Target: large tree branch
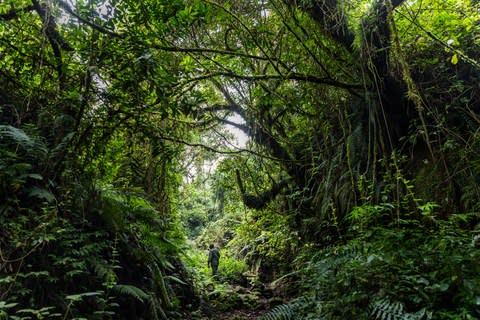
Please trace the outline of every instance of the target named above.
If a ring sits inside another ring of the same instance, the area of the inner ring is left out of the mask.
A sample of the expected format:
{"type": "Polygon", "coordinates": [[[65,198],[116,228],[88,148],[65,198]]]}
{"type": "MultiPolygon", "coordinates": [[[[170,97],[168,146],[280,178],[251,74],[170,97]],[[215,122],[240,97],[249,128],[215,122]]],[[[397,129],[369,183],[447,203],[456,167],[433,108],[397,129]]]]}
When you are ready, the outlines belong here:
{"type": "Polygon", "coordinates": [[[37,0],[32,0],[33,7],[40,17],[42,21],[43,25],[43,31],[47,37],[54,54],[56,61],[56,67],[58,75],[60,87],[62,88],[64,84],[65,77],[63,67],[62,54],[62,50],[69,51],[73,50],[58,31],[56,23],[54,17],[52,16],[51,11],[47,4],[41,3],[37,0]]]}
{"type": "Polygon", "coordinates": [[[199,147],[214,153],[223,154],[228,154],[232,155],[236,154],[240,154],[244,152],[248,152],[250,151],[245,149],[235,150],[220,150],[202,143],[196,143],[188,142],[188,141],[176,138],[163,135],[157,137],[162,140],[169,141],[185,145],[192,147],[199,147]]]}
{"type": "MultiPolygon", "coordinates": [[[[252,117],[245,113],[244,109],[238,104],[236,102],[233,97],[227,89],[217,81],[213,80],[213,82],[229,103],[228,105],[223,105],[223,107],[228,107],[234,112],[241,116],[245,122],[245,125],[236,124],[232,122],[231,124],[244,132],[251,137],[254,142],[261,146],[268,148],[274,157],[280,160],[284,163],[290,163],[293,159],[289,154],[286,148],[285,148],[268,132],[261,125],[259,121],[252,118],[252,117]]],[[[229,120],[221,120],[224,122],[229,120]]]]}
{"type": "Polygon", "coordinates": [[[268,159],[274,161],[279,161],[279,159],[265,155],[261,153],[253,151],[248,149],[236,148],[238,150],[220,150],[210,146],[204,144],[198,143],[194,143],[190,142],[180,139],[163,135],[159,136],[156,137],[163,140],[174,142],[192,147],[202,148],[214,153],[223,154],[238,155],[244,153],[250,154],[261,158],[268,159]]]}
{"type": "Polygon", "coordinates": [[[210,48],[193,48],[185,47],[167,46],[157,45],[153,44],[155,45],[151,45],[152,48],[164,51],[172,52],[189,53],[209,54],[220,55],[233,56],[240,57],[257,60],[268,61],[278,61],[278,59],[276,58],[262,56],[254,55],[243,52],[236,51],[230,50],[214,49],[210,48]]]}
{"type": "MultiPolygon", "coordinates": [[[[211,113],[215,114],[215,113],[223,111],[227,111],[235,113],[242,117],[245,120],[243,112],[239,113],[240,106],[233,104],[216,104],[203,108],[197,113],[197,116],[200,117],[206,113],[211,113]]],[[[224,124],[230,125],[239,129],[245,133],[245,134],[250,135],[251,131],[247,125],[234,122],[218,116],[216,116],[216,120],[224,124]]]]}
{"type": "MultiPolygon", "coordinates": [[[[308,13],[319,25],[322,29],[324,33],[340,43],[350,52],[353,52],[352,45],[354,41],[355,35],[353,31],[349,29],[346,15],[339,0],[310,0],[308,1],[303,1],[300,9],[308,13]]],[[[388,28],[383,28],[387,23],[387,15],[388,1],[390,2],[393,9],[402,4],[405,0],[376,0],[372,12],[377,16],[376,26],[374,26],[367,32],[379,32],[380,37],[384,37],[388,40],[388,28]]],[[[291,5],[298,6],[297,1],[295,0],[287,0],[291,5]]]]}
{"type": "MultiPolygon", "coordinates": [[[[70,51],[74,50],[71,47],[60,34],[57,29],[57,25],[53,16],[50,9],[47,4],[41,3],[37,0],[32,0],[33,7],[40,17],[43,23],[44,32],[45,32],[52,46],[58,47],[58,50],[62,49],[66,51],[70,51]]],[[[54,47],[54,51],[56,50],[54,47]]]]}
{"type": "Polygon", "coordinates": [[[220,82],[215,79],[211,79],[216,88],[219,90],[230,105],[231,110],[236,113],[243,118],[244,121],[247,121],[247,116],[245,112],[241,106],[237,103],[225,86],[223,86],[220,82]]]}
{"type": "Polygon", "coordinates": [[[291,80],[314,83],[319,84],[323,84],[339,88],[348,89],[362,89],[364,85],[360,84],[355,84],[345,83],[328,78],[305,74],[293,72],[285,75],[275,74],[251,75],[243,75],[232,72],[211,72],[213,73],[206,74],[189,79],[178,84],[182,86],[191,83],[209,79],[213,79],[219,77],[224,77],[237,79],[241,80],[254,82],[258,81],[277,80],[291,80]]]}
{"type": "Polygon", "coordinates": [[[240,130],[246,134],[249,135],[251,134],[251,130],[250,129],[247,125],[234,122],[227,119],[220,119],[219,121],[224,124],[232,126],[240,130]]]}
{"type": "Polygon", "coordinates": [[[363,26],[363,33],[367,40],[364,44],[379,75],[386,76],[389,63],[390,47],[390,38],[389,15],[390,11],[394,9],[405,1],[403,0],[385,0],[381,1],[377,1],[372,10],[373,14],[375,14],[375,19],[373,24],[366,22],[369,20],[364,21],[363,26]]]}
{"type": "Polygon", "coordinates": [[[271,188],[260,195],[254,195],[247,193],[240,174],[239,170],[237,168],[236,175],[237,183],[239,187],[242,197],[243,202],[248,208],[255,209],[262,209],[266,207],[270,201],[274,199],[284,188],[288,186],[290,179],[284,179],[277,183],[273,183],[273,185],[271,188]]]}
{"type": "MultiPolygon", "coordinates": [[[[303,1],[304,5],[300,8],[307,12],[320,26],[325,34],[331,37],[343,45],[348,51],[352,52],[352,45],[355,37],[353,32],[348,27],[348,22],[345,15],[340,6],[338,0],[311,0],[309,1],[303,1]]],[[[296,3],[296,0],[288,0],[292,3],[296,3]]]]}
{"type": "Polygon", "coordinates": [[[236,108],[237,107],[232,104],[213,104],[213,105],[206,107],[205,107],[201,109],[202,113],[211,112],[216,113],[214,112],[227,111],[234,111],[236,108]]]}

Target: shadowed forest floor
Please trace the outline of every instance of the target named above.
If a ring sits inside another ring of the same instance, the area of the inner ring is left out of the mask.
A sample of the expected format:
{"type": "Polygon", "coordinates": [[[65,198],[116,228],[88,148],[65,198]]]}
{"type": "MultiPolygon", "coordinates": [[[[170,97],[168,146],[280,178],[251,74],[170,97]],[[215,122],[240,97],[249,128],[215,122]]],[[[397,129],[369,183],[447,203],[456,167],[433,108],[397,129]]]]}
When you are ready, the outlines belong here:
{"type": "Polygon", "coordinates": [[[237,320],[258,319],[260,315],[261,317],[262,312],[257,311],[245,310],[236,310],[232,311],[216,313],[213,313],[207,316],[208,315],[203,315],[197,318],[193,318],[191,319],[206,320],[237,320]]]}
{"type": "Polygon", "coordinates": [[[271,290],[263,288],[261,291],[259,287],[246,288],[236,285],[215,283],[215,288],[210,287],[211,291],[203,293],[201,297],[200,305],[197,311],[193,312],[190,319],[199,320],[235,320],[257,319],[268,310],[276,305],[283,303],[282,299],[274,297],[267,298],[265,295],[270,296],[271,290]]]}

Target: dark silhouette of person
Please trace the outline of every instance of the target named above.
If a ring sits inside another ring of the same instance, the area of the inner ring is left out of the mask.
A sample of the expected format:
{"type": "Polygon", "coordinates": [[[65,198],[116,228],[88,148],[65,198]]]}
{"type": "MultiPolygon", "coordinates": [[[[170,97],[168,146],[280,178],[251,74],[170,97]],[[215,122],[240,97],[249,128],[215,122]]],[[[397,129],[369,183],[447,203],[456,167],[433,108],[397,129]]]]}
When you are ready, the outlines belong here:
{"type": "Polygon", "coordinates": [[[212,268],[212,276],[216,276],[218,271],[219,261],[220,257],[220,253],[218,249],[215,248],[213,244],[210,244],[209,248],[208,261],[208,266],[212,268]]]}

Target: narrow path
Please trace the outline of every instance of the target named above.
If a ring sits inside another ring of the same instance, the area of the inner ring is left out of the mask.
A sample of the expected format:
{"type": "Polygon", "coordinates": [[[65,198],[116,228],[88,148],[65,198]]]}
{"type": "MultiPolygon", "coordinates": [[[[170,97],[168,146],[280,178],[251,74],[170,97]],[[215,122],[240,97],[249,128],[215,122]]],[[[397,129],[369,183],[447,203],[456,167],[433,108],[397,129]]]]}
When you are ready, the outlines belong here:
{"type": "Polygon", "coordinates": [[[215,284],[215,288],[211,288],[202,294],[200,308],[196,312],[192,313],[192,320],[238,320],[257,319],[271,307],[269,299],[264,296],[261,291],[254,288],[245,288],[237,285],[223,284],[215,284]]]}

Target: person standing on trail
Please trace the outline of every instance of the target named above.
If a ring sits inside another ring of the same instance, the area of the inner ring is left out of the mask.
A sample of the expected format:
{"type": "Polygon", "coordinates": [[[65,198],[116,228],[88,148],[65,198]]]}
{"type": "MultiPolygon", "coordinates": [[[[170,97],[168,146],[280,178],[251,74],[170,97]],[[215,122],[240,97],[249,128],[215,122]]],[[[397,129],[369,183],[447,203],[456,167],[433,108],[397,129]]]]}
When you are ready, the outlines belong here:
{"type": "Polygon", "coordinates": [[[210,244],[209,248],[208,261],[208,266],[212,268],[212,276],[216,276],[217,274],[220,256],[220,254],[219,250],[215,248],[213,244],[210,244]]]}

